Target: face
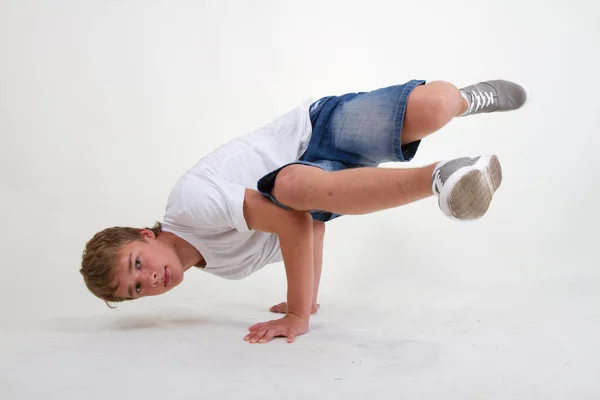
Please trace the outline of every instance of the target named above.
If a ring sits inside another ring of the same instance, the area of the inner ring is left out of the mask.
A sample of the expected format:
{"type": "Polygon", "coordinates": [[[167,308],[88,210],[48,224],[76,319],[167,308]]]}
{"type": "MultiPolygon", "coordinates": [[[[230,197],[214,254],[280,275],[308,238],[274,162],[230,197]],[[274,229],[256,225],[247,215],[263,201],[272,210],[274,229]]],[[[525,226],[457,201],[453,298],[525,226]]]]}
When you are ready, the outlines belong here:
{"type": "Polygon", "coordinates": [[[168,291],[181,283],[183,279],[184,269],[180,259],[174,249],[156,238],[152,231],[143,230],[142,234],[146,241],[134,241],[123,247],[118,263],[116,278],[119,282],[118,295],[123,298],[136,298],[159,295],[168,291]]]}

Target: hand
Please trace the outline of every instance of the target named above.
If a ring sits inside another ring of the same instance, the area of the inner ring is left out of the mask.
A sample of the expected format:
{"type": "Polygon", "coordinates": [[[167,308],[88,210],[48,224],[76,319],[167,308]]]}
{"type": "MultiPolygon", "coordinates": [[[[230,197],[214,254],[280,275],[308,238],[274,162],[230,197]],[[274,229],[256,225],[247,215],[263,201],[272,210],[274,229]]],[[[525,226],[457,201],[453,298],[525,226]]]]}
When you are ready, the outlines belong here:
{"type": "Polygon", "coordinates": [[[287,337],[287,343],[294,343],[296,336],[302,335],[308,331],[308,321],[305,321],[292,314],[286,314],[282,319],[255,324],[249,328],[250,333],[243,338],[250,343],[265,343],[269,341],[274,337],[287,337]]]}
{"type": "MultiPolygon", "coordinates": [[[[287,302],[283,302],[273,306],[269,309],[271,312],[276,313],[286,314],[287,312],[287,302]]],[[[311,314],[316,314],[320,307],[320,304],[312,304],[311,314]]]]}

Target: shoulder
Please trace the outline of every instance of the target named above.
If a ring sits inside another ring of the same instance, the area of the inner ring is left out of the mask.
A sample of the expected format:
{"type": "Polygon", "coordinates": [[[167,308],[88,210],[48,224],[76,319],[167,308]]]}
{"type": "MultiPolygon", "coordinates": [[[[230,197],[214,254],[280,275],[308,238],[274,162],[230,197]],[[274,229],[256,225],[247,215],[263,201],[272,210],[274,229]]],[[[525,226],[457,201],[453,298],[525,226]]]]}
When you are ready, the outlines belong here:
{"type": "Polygon", "coordinates": [[[178,180],[171,190],[168,199],[167,208],[177,212],[181,212],[187,209],[190,205],[195,204],[201,201],[208,200],[215,197],[218,191],[215,184],[209,180],[192,174],[186,174],[178,180]]]}
{"type": "Polygon", "coordinates": [[[244,186],[209,175],[198,175],[190,174],[181,178],[171,191],[165,213],[165,219],[181,225],[198,229],[214,231],[225,231],[233,228],[243,232],[249,230],[243,219],[243,206],[245,191],[244,186]]]}

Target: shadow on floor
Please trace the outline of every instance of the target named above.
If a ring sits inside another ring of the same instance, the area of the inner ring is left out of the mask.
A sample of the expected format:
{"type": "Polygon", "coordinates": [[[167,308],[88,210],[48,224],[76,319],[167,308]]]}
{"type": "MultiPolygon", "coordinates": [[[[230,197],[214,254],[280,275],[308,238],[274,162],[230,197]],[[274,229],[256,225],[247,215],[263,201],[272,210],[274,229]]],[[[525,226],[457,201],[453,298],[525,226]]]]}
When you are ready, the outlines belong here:
{"type": "Polygon", "coordinates": [[[230,319],[193,315],[184,315],[147,314],[143,315],[132,315],[112,317],[92,318],[57,318],[45,320],[40,322],[40,329],[60,333],[90,333],[145,330],[163,329],[181,329],[187,327],[209,326],[216,327],[232,327],[238,329],[245,329],[249,326],[248,322],[230,319]]]}

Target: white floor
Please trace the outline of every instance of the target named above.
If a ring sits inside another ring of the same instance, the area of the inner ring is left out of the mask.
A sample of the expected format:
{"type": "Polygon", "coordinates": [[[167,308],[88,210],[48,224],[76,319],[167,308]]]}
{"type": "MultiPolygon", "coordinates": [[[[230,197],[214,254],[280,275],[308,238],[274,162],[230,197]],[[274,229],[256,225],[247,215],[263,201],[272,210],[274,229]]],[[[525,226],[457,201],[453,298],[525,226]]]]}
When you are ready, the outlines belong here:
{"type": "Polygon", "coordinates": [[[311,332],[290,346],[282,340],[265,345],[251,345],[241,340],[247,326],[269,316],[244,303],[219,305],[216,301],[194,307],[162,306],[153,311],[99,316],[62,317],[60,313],[42,320],[32,329],[5,329],[0,337],[3,397],[11,399],[100,399],[113,397],[158,399],[229,398],[257,399],[261,398],[320,399],[339,398],[362,399],[374,396],[381,399],[428,398],[461,399],[594,399],[600,397],[600,386],[597,381],[600,364],[600,302],[595,285],[573,285],[563,282],[529,283],[478,288],[472,286],[439,293],[428,290],[413,296],[413,303],[352,306],[337,303],[323,306],[322,313],[314,318],[311,332]],[[437,305],[427,300],[427,295],[437,299],[437,305]]]}
{"type": "Polygon", "coordinates": [[[504,2],[424,0],[412,3],[393,1],[184,1],[0,0],[0,233],[0,399],[366,399],[599,399],[600,391],[600,273],[598,260],[600,173],[600,120],[597,46],[600,32],[598,5],[587,0],[504,2]],[[82,246],[96,231],[111,225],[146,226],[161,218],[167,194],[176,178],[204,154],[224,141],[262,125],[307,98],[377,88],[414,79],[448,80],[459,86],[501,77],[525,84],[534,97],[522,111],[457,119],[424,142],[410,167],[446,158],[495,152],[503,163],[504,181],[487,216],[476,223],[462,224],[444,218],[433,199],[371,215],[341,218],[327,226],[320,313],[312,318],[311,331],[289,346],[281,339],[265,345],[250,345],[242,340],[250,325],[274,317],[265,310],[285,298],[286,283],[282,264],[272,265],[240,282],[229,282],[193,270],[176,291],[109,309],[86,291],[78,272],[82,246]]]}

